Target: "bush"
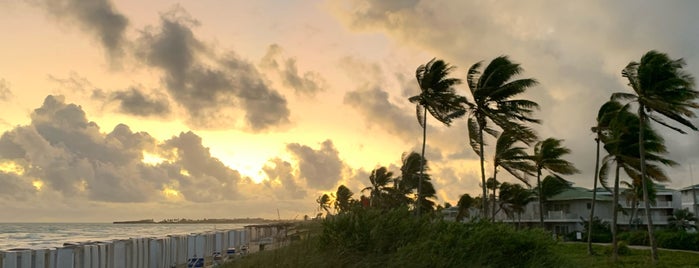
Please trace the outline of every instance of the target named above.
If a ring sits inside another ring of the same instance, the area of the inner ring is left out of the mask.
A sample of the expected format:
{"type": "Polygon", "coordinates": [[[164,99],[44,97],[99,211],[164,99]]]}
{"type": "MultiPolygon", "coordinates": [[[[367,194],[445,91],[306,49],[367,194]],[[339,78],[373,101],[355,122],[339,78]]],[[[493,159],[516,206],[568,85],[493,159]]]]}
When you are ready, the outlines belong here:
{"type": "Polygon", "coordinates": [[[342,267],[375,267],[380,266],[409,267],[560,267],[560,259],[554,250],[556,242],[551,239],[549,234],[539,229],[517,231],[512,226],[501,223],[480,222],[466,223],[446,222],[427,218],[417,219],[405,209],[388,211],[368,210],[362,209],[325,219],[323,232],[320,237],[320,250],[334,253],[342,267]]]}
{"type": "Polygon", "coordinates": [[[618,239],[621,240],[625,241],[630,245],[635,245],[648,246],[649,242],[648,235],[646,231],[636,230],[635,231],[623,232],[619,234],[618,235],[618,239]]]}
{"type": "Polygon", "coordinates": [[[699,250],[699,234],[695,233],[688,233],[684,231],[667,230],[663,230],[656,233],[655,235],[658,247],[671,249],[692,250],[699,250]]]}

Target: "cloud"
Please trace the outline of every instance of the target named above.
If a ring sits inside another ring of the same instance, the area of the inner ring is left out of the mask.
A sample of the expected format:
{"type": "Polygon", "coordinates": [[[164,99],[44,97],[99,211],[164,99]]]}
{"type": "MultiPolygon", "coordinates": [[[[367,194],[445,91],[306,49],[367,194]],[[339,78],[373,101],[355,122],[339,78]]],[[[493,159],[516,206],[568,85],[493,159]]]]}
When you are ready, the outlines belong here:
{"type": "Polygon", "coordinates": [[[241,111],[245,114],[245,124],[251,131],[262,131],[273,127],[282,126],[289,122],[289,111],[285,97],[265,83],[262,76],[253,65],[237,56],[234,52],[230,51],[221,56],[194,35],[192,29],[199,23],[187,15],[183,9],[177,7],[161,15],[161,25],[157,27],[149,27],[142,31],[137,43],[137,57],[143,59],[149,65],[163,71],[162,79],[172,99],[184,107],[190,115],[189,123],[196,127],[209,128],[219,128],[233,125],[232,112],[241,111]]]}
{"type": "Polygon", "coordinates": [[[169,100],[164,94],[147,94],[136,87],[131,87],[128,89],[110,92],[108,93],[98,89],[93,91],[92,96],[93,99],[97,99],[106,100],[106,102],[114,102],[118,103],[118,110],[122,113],[139,116],[165,116],[171,113],[169,100]]]}
{"type": "Polygon", "coordinates": [[[389,133],[397,136],[406,141],[410,142],[415,140],[417,129],[420,128],[415,118],[411,116],[405,111],[389,101],[389,96],[387,92],[377,87],[367,89],[359,89],[347,92],[344,97],[344,103],[358,111],[366,120],[367,124],[381,128],[389,133]]]}
{"type": "MultiPolygon", "coordinates": [[[[95,122],[90,121],[80,106],[66,103],[61,96],[47,96],[42,106],[32,112],[30,125],[16,127],[4,133],[0,138],[0,162],[15,169],[0,168],[0,183],[11,189],[21,189],[25,192],[37,195],[47,192],[55,192],[67,199],[122,203],[163,202],[177,200],[195,202],[210,202],[239,199],[237,184],[242,179],[238,172],[227,167],[219,160],[211,155],[199,136],[191,132],[182,133],[160,143],[146,132],[133,132],[127,125],[119,124],[110,133],[103,133],[95,122]],[[153,163],[144,162],[144,153],[159,157],[160,161],[153,163]],[[32,185],[37,180],[42,186],[41,191],[36,191],[32,185]]],[[[0,192],[6,198],[8,193],[0,192]]]]}
{"type": "Polygon", "coordinates": [[[295,95],[304,95],[312,97],[316,95],[319,92],[324,91],[325,82],[319,73],[310,71],[300,74],[297,67],[297,62],[296,58],[286,58],[288,59],[282,58],[283,50],[278,44],[273,44],[269,46],[266,54],[262,59],[260,65],[263,69],[269,70],[277,73],[282,81],[282,84],[287,87],[294,89],[295,95]]]}
{"type": "Polygon", "coordinates": [[[0,79],[0,101],[8,101],[9,99],[13,97],[13,95],[10,89],[9,83],[4,79],[0,79]]]}
{"type": "Polygon", "coordinates": [[[124,51],[123,46],[127,43],[125,32],[129,24],[128,18],[118,12],[110,0],[28,0],[28,2],[35,4],[43,8],[52,16],[60,20],[77,23],[80,27],[94,35],[106,50],[112,59],[117,59],[123,55],[124,51]]]}
{"type": "Polygon", "coordinates": [[[304,188],[304,186],[295,175],[291,163],[284,161],[279,158],[273,158],[275,159],[270,159],[263,169],[268,178],[264,183],[266,187],[270,188],[274,191],[276,198],[283,200],[294,199],[302,199],[307,197],[307,192],[304,188]]]}
{"type": "Polygon", "coordinates": [[[344,165],[343,161],[339,157],[339,153],[331,140],[325,140],[321,145],[319,149],[315,150],[308,146],[295,143],[291,143],[287,145],[287,149],[294,157],[298,161],[299,169],[299,177],[305,180],[308,188],[315,189],[322,189],[324,190],[333,188],[342,178],[342,173],[344,165]]]}

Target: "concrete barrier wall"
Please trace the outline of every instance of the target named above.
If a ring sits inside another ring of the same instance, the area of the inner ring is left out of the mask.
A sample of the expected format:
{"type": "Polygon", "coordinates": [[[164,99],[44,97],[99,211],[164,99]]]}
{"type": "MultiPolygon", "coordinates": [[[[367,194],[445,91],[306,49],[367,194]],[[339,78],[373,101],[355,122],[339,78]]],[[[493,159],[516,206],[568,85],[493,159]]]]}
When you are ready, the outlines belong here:
{"type": "Polygon", "coordinates": [[[227,248],[232,247],[238,248],[249,243],[247,231],[240,229],[234,230],[224,230],[188,235],[171,235],[166,237],[152,238],[137,238],[123,239],[100,242],[92,242],[73,244],[58,248],[42,249],[17,249],[0,251],[0,268],[138,268],[166,268],[177,266],[186,265],[187,259],[194,257],[211,257],[215,253],[225,254],[227,248]]]}

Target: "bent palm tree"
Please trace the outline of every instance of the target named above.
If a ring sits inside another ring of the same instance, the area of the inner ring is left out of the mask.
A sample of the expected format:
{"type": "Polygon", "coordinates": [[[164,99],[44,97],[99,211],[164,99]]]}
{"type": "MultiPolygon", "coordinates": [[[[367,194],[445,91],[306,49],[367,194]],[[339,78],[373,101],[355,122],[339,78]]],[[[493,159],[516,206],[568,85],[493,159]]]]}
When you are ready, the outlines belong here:
{"type": "MultiPolygon", "coordinates": [[[[608,134],[609,123],[618,111],[622,109],[621,103],[614,101],[609,101],[601,106],[596,119],[597,125],[590,129],[595,133],[596,150],[595,171],[594,170],[593,193],[588,226],[593,226],[594,215],[596,206],[596,198],[599,169],[600,153],[600,143],[601,139],[605,138],[604,134],[608,134]]],[[[588,228],[587,245],[588,255],[593,255],[594,253],[592,247],[592,232],[594,228],[588,228]]]]}
{"type": "MultiPolygon", "coordinates": [[[[498,167],[501,167],[513,176],[527,185],[530,186],[527,177],[529,175],[533,176],[536,168],[531,162],[527,153],[525,147],[520,147],[514,146],[518,141],[516,134],[513,130],[507,129],[497,138],[495,152],[493,158],[493,180],[492,184],[498,185],[497,179],[498,167]]],[[[495,187],[493,187],[492,210],[492,220],[494,221],[496,212],[495,187]]]]}
{"type": "Polygon", "coordinates": [[[543,208],[543,199],[544,195],[541,180],[541,171],[545,169],[554,175],[569,175],[579,173],[579,170],[570,162],[560,158],[570,153],[570,149],[562,146],[561,144],[563,140],[552,138],[548,138],[537,143],[534,148],[534,154],[530,156],[536,167],[537,175],[537,181],[539,204],[540,225],[544,229],[543,208]]]}
{"type": "MultiPolygon", "coordinates": [[[[467,82],[473,101],[465,101],[469,116],[468,121],[469,141],[474,152],[480,157],[481,177],[483,200],[487,200],[486,183],[484,161],[484,132],[494,137],[498,136],[498,131],[488,125],[488,122],[492,122],[504,130],[509,129],[516,133],[518,138],[528,145],[538,139],[532,130],[521,123],[541,123],[536,119],[532,118],[533,110],[539,108],[537,103],[529,100],[521,99],[513,99],[518,95],[523,93],[529,88],[537,84],[536,80],[530,78],[526,79],[510,80],[523,71],[519,64],[511,62],[507,56],[501,56],[492,60],[484,70],[480,72],[481,62],[472,65],[468,72],[467,82]]],[[[483,202],[482,212],[485,216],[487,202],[483,202]]]]}
{"type": "MultiPolygon", "coordinates": [[[[419,66],[416,71],[416,76],[420,89],[420,94],[409,98],[410,102],[416,104],[416,113],[418,121],[423,130],[423,140],[421,156],[424,158],[426,141],[426,127],[427,111],[440,122],[448,126],[451,124],[452,120],[464,115],[465,111],[461,105],[463,98],[455,93],[453,86],[461,83],[461,79],[447,77],[454,67],[441,60],[432,59],[427,64],[419,66]]],[[[416,206],[418,217],[420,214],[420,209],[421,205],[419,203],[422,198],[418,197],[416,206]]],[[[418,196],[422,195],[422,185],[418,181],[418,196]]],[[[425,171],[422,167],[421,173],[425,171]]]]}
{"type": "Polygon", "coordinates": [[[611,228],[613,249],[612,253],[614,261],[618,258],[617,229],[617,221],[618,215],[617,211],[619,192],[619,176],[621,168],[633,180],[641,180],[642,178],[640,174],[641,168],[645,169],[649,177],[657,181],[668,181],[667,177],[658,165],[646,163],[642,165],[640,159],[638,147],[643,146],[647,149],[643,156],[650,161],[672,166],[677,164],[670,160],[663,158],[661,155],[667,153],[663,139],[649,126],[645,126],[644,132],[645,139],[640,143],[638,132],[640,132],[638,121],[640,120],[638,116],[628,111],[629,106],[625,105],[617,112],[610,122],[607,135],[603,140],[605,150],[609,153],[603,160],[603,164],[600,170],[599,178],[602,185],[608,190],[607,179],[609,170],[615,168],[614,188],[610,190],[613,194],[613,211],[611,228]]]}
{"type": "MultiPolygon", "coordinates": [[[[635,93],[616,93],[612,94],[612,99],[624,99],[638,102],[638,112],[640,129],[645,129],[645,125],[648,118],[658,123],[681,133],[686,133],[679,128],[670,125],[655,113],[697,131],[697,127],[692,124],[688,118],[696,117],[693,109],[699,108],[699,104],[695,102],[699,95],[698,91],[694,90],[694,78],[683,70],[685,63],[682,59],[673,60],[666,54],[652,50],[643,55],[640,62],[632,62],[627,65],[622,72],[622,76],[628,79],[629,85],[635,93]]],[[[648,202],[645,202],[646,216],[648,223],[649,242],[651,246],[651,258],[654,263],[658,261],[657,247],[653,233],[652,219],[649,212],[650,208],[648,202]]],[[[642,143],[639,147],[641,167],[640,174],[642,178],[641,182],[645,184],[646,171],[644,166],[645,160],[644,147],[642,143]]],[[[648,194],[644,184],[643,189],[644,200],[648,200],[648,194]]],[[[644,140],[643,131],[639,131],[639,140],[644,140]]]]}
{"type": "Polygon", "coordinates": [[[402,158],[401,175],[397,187],[398,191],[406,201],[414,200],[416,205],[420,205],[422,207],[415,207],[416,210],[421,209],[428,211],[434,210],[435,202],[431,199],[436,199],[436,192],[431,182],[430,175],[424,171],[429,169],[426,158],[425,160],[421,155],[414,152],[408,154],[404,154],[402,158]],[[422,186],[422,194],[415,192],[421,184],[422,186]]]}
{"type": "Polygon", "coordinates": [[[348,212],[354,203],[356,201],[352,199],[353,192],[350,189],[343,185],[340,185],[337,190],[336,192],[336,196],[335,207],[338,212],[339,213],[343,213],[348,212]]]}
{"type": "Polygon", "coordinates": [[[376,207],[384,208],[383,199],[388,193],[387,189],[389,183],[393,181],[393,172],[388,171],[386,167],[380,167],[373,170],[369,178],[371,183],[371,186],[365,188],[361,191],[370,191],[370,206],[375,208],[376,207]]]}

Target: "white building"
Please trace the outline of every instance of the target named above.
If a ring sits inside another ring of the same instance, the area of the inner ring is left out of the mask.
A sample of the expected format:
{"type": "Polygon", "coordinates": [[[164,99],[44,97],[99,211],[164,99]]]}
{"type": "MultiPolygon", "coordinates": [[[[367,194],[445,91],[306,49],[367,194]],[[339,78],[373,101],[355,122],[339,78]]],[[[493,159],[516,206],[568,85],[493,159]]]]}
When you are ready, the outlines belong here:
{"type": "MultiPolygon", "coordinates": [[[[561,235],[584,230],[583,221],[588,221],[592,202],[592,190],[580,187],[573,187],[548,199],[544,207],[544,220],[545,228],[561,235]]],[[[668,220],[675,210],[687,209],[699,216],[699,184],[679,190],[667,188],[663,185],[655,184],[656,194],[655,202],[651,202],[650,211],[654,227],[662,228],[668,225],[668,220]]],[[[625,189],[620,189],[618,218],[617,223],[620,229],[643,228],[647,224],[645,214],[645,206],[643,202],[636,202],[636,212],[632,214],[633,206],[633,200],[626,200],[625,195],[622,194],[625,189]],[[635,215],[632,220],[631,214],[635,215]]],[[[496,216],[497,221],[509,222],[513,221],[524,226],[539,226],[540,222],[538,201],[532,201],[525,207],[525,211],[520,215],[507,215],[501,209],[496,216]]],[[[598,188],[597,191],[595,212],[594,217],[599,217],[603,222],[612,223],[612,193],[602,188],[598,188]]],[[[450,210],[452,219],[455,215],[456,209],[450,210]]]]}

